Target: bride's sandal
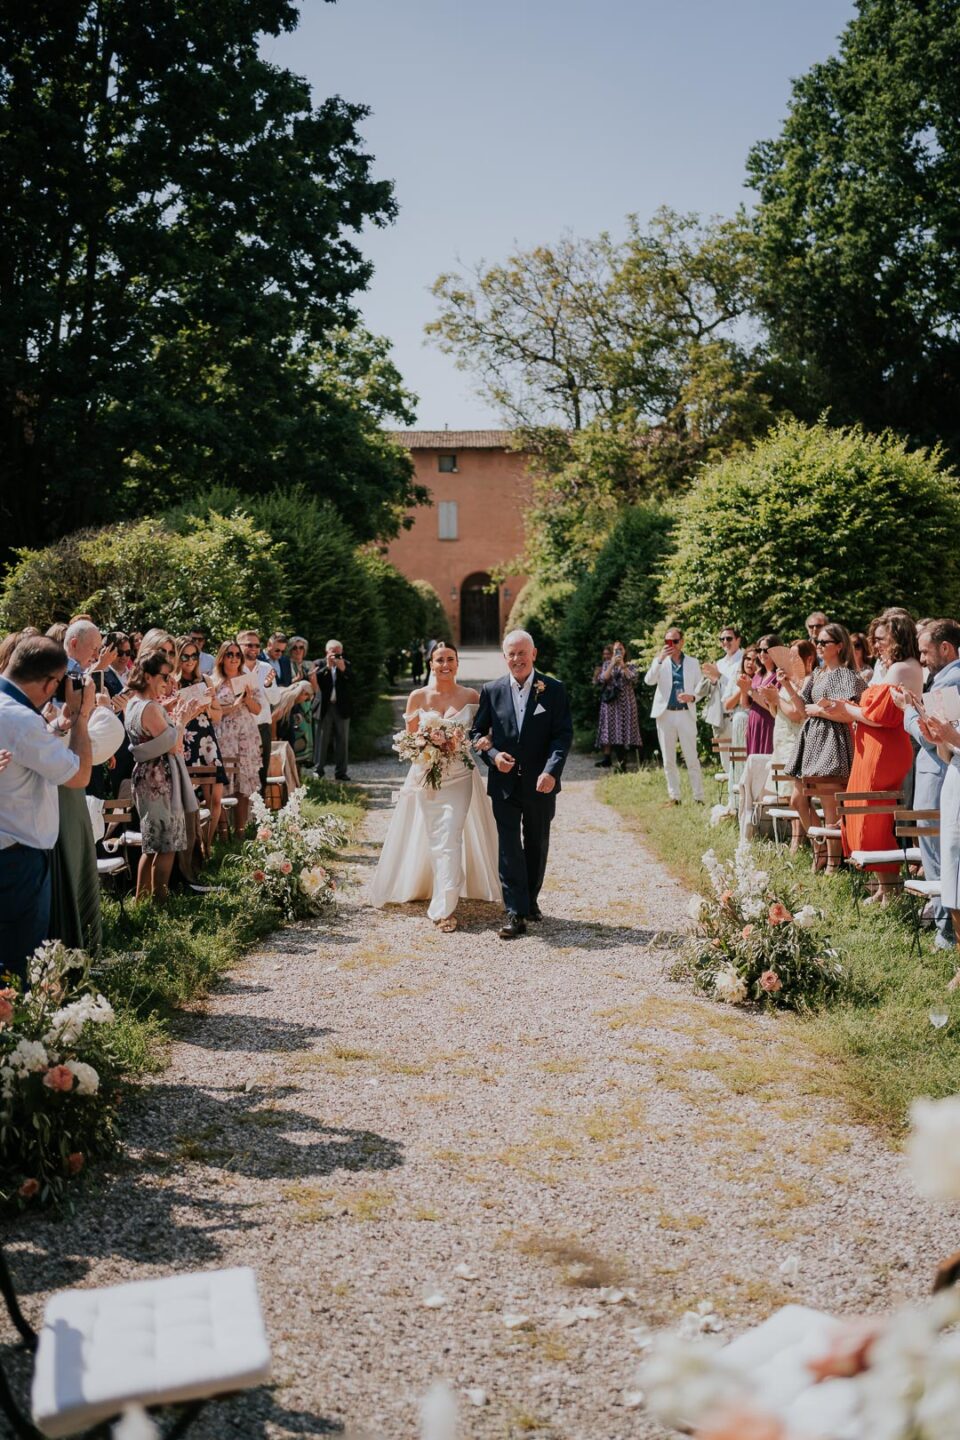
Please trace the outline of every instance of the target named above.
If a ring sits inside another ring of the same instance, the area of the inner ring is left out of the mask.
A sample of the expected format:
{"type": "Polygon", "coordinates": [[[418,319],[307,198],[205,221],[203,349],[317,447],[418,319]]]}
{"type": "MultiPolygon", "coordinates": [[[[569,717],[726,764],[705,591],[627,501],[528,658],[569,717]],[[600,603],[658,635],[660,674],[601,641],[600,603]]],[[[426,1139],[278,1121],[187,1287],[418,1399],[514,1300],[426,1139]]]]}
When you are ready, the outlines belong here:
{"type": "Polygon", "coordinates": [[[438,929],[444,933],[450,933],[455,932],[458,928],[458,921],[456,915],[451,915],[438,922],[438,929]]]}

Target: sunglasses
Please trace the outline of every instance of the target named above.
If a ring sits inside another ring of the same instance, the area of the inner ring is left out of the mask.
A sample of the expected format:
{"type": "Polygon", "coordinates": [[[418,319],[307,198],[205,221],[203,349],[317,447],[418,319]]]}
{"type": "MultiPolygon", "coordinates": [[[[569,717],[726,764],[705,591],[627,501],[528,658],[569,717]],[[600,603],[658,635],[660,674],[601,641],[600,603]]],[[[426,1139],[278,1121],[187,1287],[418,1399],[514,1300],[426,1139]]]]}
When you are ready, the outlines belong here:
{"type": "Polygon", "coordinates": [[[837,645],[841,642],[830,640],[817,640],[816,644],[816,648],[824,648],[830,645],[837,645]]]}
{"type": "Polygon", "coordinates": [[[736,640],[734,639],[738,638],[731,634],[721,634],[719,638],[721,642],[726,642],[736,640]]]}
{"type": "Polygon", "coordinates": [[[130,657],[132,654],[132,650],[129,648],[125,649],[119,649],[117,653],[119,657],[130,657]]]}
{"type": "Polygon", "coordinates": [[[224,659],[234,658],[239,660],[242,659],[242,652],[238,650],[236,651],[230,651],[224,652],[224,659]]]}
{"type": "Polygon", "coordinates": [[[756,653],[760,655],[769,653],[769,647],[758,647],[756,653]]]}
{"type": "Polygon", "coordinates": [[[198,660],[199,656],[199,651],[187,652],[186,651],[181,653],[181,661],[191,661],[198,660]]]}

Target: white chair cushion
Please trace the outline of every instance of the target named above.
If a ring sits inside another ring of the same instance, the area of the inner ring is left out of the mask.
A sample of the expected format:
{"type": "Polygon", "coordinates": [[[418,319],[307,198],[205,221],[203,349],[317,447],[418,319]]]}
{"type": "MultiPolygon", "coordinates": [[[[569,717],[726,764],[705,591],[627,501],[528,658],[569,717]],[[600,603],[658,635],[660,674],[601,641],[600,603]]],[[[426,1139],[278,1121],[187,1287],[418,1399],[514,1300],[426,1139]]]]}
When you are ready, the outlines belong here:
{"type": "Polygon", "coordinates": [[[142,833],[138,831],[129,830],[124,832],[123,837],[123,845],[131,847],[142,847],[142,833]]]}
{"type": "Polygon", "coordinates": [[[232,808],[236,806],[238,802],[238,798],[235,796],[224,796],[221,802],[222,808],[232,808]]]}
{"type": "Polygon", "coordinates": [[[122,858],[118,856],[110,858],[97,858],[97,865],[98,875],[111,875],[126,870],[126,861],[122,858]]]}
{"type": "Polygon", "coordinates": [[[770,818],[785,819],[795,819],[799,818],[798,812],[793,809],[777,806],[772,806],[766,809],[766,813],[770,818]]]}
{"type": "Polygon", "coordinates": [[[904,882],[904,889],[909,893],[919,896],[936,898],[941,895],[941,880],[930,881],[915,879],[910,879],[904,882]]]}
{"type": "Polygon", "coordinates": [[[809,826],[807,832],[808,836],[819,839],[826,838],[840,838],[842,833],[839,827],[821,826],[809,826]]]}
{"type": "Polygon", "coordinates": [[[34,1423],[52,1440],[68,1436],[120,1413],[126,1405],[164,1405],[209,1397],[262,1384],[269,1377],[270,1353],[261,1315],[254,1272],[246,1267],[129,1283],[109,1288],[58,1292],[47,1303],[36,1357],[32,1393],[34,1423]]]}
{"type": "Polygon", "coordinates": [[[880,864],[920,863],[921,857],[919,849],[912,848],[905,850],[897,848],[885,850],[861,850],[853,851],[849,858],[852,864],[858,867],[880,864]]]}
{"type": "Polygon", "coordinates": [[[198,820],[202,823],[209,819],[211,813],[208,807],[200,806],[198,810],[198,820]]]}

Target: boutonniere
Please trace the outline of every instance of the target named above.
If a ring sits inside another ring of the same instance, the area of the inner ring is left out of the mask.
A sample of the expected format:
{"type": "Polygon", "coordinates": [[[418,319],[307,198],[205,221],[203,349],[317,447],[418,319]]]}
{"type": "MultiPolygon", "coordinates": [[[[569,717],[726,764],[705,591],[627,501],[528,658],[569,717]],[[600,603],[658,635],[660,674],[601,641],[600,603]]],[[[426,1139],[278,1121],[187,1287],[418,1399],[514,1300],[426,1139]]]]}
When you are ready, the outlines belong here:
{"type": "Polygon", "coordinates": [[[534,685],[534,689],[537,696],[542,696],[546,689],[546,685],[543,680],[537,679],[534,685]]]}

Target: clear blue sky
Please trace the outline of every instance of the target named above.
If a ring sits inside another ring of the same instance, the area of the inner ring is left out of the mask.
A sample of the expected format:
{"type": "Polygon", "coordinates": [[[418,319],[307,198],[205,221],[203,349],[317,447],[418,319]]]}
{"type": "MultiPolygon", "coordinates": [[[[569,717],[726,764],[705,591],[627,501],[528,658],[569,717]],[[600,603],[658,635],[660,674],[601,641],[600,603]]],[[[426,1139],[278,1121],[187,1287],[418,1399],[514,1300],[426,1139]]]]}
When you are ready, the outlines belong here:
{"type": "Polygon", "coordinates": [[[335,5],[303,0],[300,29],[263,46],[267,57],[308,77],[317,97],[338,93],[373,108],[363,131],[378,176],[394,179],[400,214],[395,226],[365,233],[362,246],[377,268],[362,307],[367,327],[390,338],[405,382],[418,394],[420,428],[485,428],[499,425],[499,418],[473,391],[470,377],[423,340],[423,325],[436,314],[429,288],[438,274],[458,261],[501,260],[514,247],[552,241],[563,232],[620,234],[626,213],[646,218],[660,205],[725,215],[753,197],[744,188],[744,158],[753,141],[777,134],[786,107],[791,79],[835,51],[837,38],[855,11],[853,0],[341,0],[335,5]]]}

